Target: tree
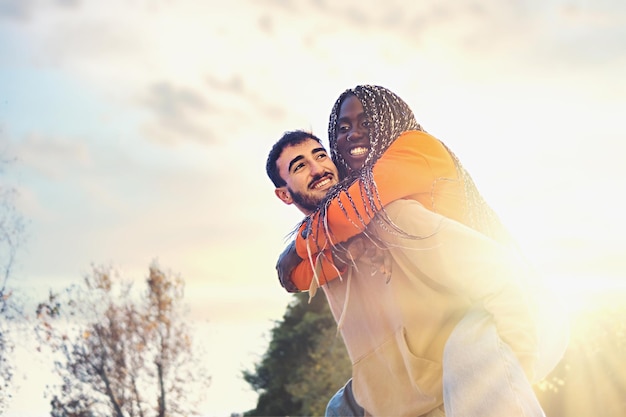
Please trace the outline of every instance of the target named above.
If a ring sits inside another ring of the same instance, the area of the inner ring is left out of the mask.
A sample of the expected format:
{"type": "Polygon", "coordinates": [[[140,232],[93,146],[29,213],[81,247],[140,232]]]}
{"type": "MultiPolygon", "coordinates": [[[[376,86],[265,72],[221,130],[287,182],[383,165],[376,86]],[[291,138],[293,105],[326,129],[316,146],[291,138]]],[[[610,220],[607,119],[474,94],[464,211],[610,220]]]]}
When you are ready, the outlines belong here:
{"type": "MultiPolygon", "coordinates": [[[[24,225],[22,216],[17,211],[14,204],[17,193],[14,187],[10,186],[3,176],[0,185],[0,416],[4,411],[12,395],[12,382],[15,369],[11,357],[14,348],[14,344],[10,336],[10,323],[15,316],[20,314],[20,309],[13,296],[8,284],[14,264],[17,251],[21,244],[24,237],[24,225]]],[[[0,155],[0,174],[4,172],[4,166],[10,162],[0,155]]]]}
{"type": "Polygon", "coordinates": [[[325,298],[320,296],[314,297],[309,305],[308,294],[296,294],[293,300],[287,308],[282,321],[276,323],[271,332],[271,339],[268,349],[253,372],[244,371],[244,378],[259,395],[256,409],[245,412],[245,416],[282,416],[305,415],[324,415],[326,404],[334,393],[347,381],[351,374],[351,364],[342,340],[337,334],[336,325],[325,298]]]}
{"type": "Polygon", "coordinates": [[[135,296],[131,284],[120,279],[110,267],[94,267],[91,275],[86,277],[83,285],[70,287],[62,294],[51,294],[47,300],[39,304],[37,311],[38,323],[35,331],[40,342],[49,346],[57,357],[54,368],[63,383],[51,388],[51,416],[82,416],[148,417],[185,416],[193,414],[210,380],[200,362],[195,357],[189,328],[185,323],[182,303],[184,284],[182,279],[164,272],[154,263],[150,266],[144,296],[135,296]]]}

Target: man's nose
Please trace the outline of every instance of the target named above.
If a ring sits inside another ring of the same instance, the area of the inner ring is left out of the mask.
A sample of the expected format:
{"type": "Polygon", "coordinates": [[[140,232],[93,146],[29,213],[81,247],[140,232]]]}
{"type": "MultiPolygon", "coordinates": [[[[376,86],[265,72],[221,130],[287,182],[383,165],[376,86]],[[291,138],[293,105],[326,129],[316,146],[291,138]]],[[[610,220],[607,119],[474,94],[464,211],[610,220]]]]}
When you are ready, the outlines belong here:
{"type": "Polygon", "coordinates": [[[322,164],[316,161],[311,164],[311,174],[313,175],[317,175],[324,172],[325,168],[322,164]]]}

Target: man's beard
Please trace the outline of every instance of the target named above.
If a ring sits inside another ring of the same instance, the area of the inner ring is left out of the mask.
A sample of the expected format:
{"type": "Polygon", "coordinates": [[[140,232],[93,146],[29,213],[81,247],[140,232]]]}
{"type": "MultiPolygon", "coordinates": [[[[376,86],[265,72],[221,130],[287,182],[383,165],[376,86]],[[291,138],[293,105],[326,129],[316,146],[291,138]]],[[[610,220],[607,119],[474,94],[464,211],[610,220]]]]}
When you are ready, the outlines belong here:
{"type": "Polygon", "coordinates": [[[310,212],[314,211],[318,208],[318,204],[323,200],[320,198],[302,193],[296,192],[288,187],[287,189],[290,193],[293,200],[296,205],[310,212]]]}

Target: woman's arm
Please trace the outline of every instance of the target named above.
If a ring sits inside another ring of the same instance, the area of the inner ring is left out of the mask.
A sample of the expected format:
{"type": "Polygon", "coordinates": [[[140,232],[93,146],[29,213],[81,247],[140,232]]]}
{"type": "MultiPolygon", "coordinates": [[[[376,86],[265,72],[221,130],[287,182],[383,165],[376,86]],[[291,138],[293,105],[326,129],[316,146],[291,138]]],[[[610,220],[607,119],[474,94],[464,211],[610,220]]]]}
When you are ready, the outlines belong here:
{"type": "MultiPolygon", "coordinates": [[[[308,291],[314,278],[312,263],[308,258],[303,259],[295,252],[295,243],[293,240],[279,258],[276,267],[280,283],[289,292],[297,292],[308,291]]],[[[329,281],[335,279],[347,270],[347,264],[339,261],[332,262],[330,259],[332,251],[328,250],[322,252],[319,257],[320,267],[318,278],[320,286],[325,284],[329,281]],[[334,264],[341,264],[337,266],[334,264]]]]}
{"type": "Polygon", "coordinates": [[[323,251],[315,257],[313,263],[308,259],[301,259],[295,251],[295,241],[292,241],[281,255],[276,266],[281,285],[289,292],[295,292],[308,291],[314,278],[313,265],[318,262],[318,286],[323,285],[343,275],[354,261],[364,255],[374,264],[382,264],[383,258],[379,249],[371,243],[367,237],[358,235],[330,250],[323,251]]]}
{"type": "MultiPolygon", "coordinates": [[[[329,204],[327,215],[327,225],[333,245],[342,242],[362,232],[374,216],[381,208],[393,201],[405,198],[416,199],[429,209],[433,208],[433,190],[435,182],[440,179],[457,179],[457,171],[451,155],[440,141],[425,132],[412,131],[404,133],[394,141],[373,167],[373,175],[381,203],[373,207],[365,200],[361,189],[363,185],[360,180],[350,186],[347,193],[342,193],[329,204]],[[342,211],[341,205],[347,212],[342,211]]],[[[320,224],[319,212],[311,218],[312,225],[310,234],[306,239],[302,237],[303,224],[296,238],[296,247],[298,255],[307,260],[309,252],[313,254],[332,247],[324,230],[324,226],[320,224]]]]}

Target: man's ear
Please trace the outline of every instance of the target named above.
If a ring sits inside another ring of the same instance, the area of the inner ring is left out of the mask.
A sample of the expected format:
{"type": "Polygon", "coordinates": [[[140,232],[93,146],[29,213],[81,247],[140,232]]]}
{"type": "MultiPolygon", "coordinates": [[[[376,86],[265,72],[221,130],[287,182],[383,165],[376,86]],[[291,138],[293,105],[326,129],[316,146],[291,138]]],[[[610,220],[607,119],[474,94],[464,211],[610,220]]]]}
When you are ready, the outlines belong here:
{"type": "Polygon", "coordinates": [[[291,194],[287,189],[287,187],[280,187],[275,189],[275,192],[276,196],[286,204],[291,205],[289,204],[293,204],[293,200],[291,196],[291,194]]]}

